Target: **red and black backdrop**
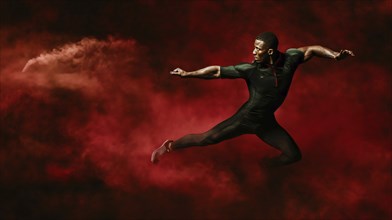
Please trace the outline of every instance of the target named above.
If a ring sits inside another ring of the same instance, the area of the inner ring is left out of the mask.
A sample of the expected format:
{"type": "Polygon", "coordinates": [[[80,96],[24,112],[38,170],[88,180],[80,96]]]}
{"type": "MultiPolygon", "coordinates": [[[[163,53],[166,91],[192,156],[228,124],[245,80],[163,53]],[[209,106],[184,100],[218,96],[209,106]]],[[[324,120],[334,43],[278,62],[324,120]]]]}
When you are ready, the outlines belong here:
{"type": "Polygon", "coordinates": [[[1,127],[0,158],[0,214],[2,219],[307,219],[391,219],[391,40],[391,1],[199,1],[66,1],[1,0],[1,56],[1,75],[0,113],[1,127]],[[303,153],[303,161],[283,168],[267,169],[259,166],[258,161],[279,154],[254,136],[246,135],[205,148],[192,148],[166,155],[157,166],[150,163],[150,153],[167,138],[178,138],[187,133],[202,132],[233,114],[247,98],[246,84],[241,80],[215,80],[183,79],[170,76],[169,71],[177,67],[192,70],[211,65],[228,65],[252,61],[253,38],[262,31],[274,31],[280,39],[280,50],[309,45],[322,45],[337,50],[345,48],[353,50],[356,56],[340,62],[315,58],[298,68],[286,101],[276,113],[278,120],[296,140],[303,153]]]}

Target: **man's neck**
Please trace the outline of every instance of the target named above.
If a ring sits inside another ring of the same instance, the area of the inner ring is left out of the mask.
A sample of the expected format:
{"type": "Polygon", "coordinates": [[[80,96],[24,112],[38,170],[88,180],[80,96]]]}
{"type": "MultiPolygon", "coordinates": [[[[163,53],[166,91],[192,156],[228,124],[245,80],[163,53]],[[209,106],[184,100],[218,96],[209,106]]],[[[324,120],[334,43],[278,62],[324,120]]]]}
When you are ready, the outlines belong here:
{"type": "MultiPolygon", "coordinates": [[[[273,64],[276,64],[278,62],[281,55],[281,52],[277,50],[276,51],[272,56],[273,64]]],[[[270,62],[269,60],[268,62],[270,62]]]]}

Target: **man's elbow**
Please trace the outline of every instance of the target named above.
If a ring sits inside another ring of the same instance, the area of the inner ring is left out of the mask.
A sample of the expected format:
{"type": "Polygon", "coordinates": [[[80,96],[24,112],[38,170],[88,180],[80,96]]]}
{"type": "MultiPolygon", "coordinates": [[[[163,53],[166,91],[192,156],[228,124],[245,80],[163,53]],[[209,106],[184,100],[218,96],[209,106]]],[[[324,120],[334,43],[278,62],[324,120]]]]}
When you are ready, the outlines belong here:
{"type": "Polygon", "coordinates": [[[211,66],[212,69],[210,77],[211,76],[213,78],[220,78],[221,75],[220,66],[211,66]]]}
{"type": "Polygon", "coordinates": [[[303,60],[302,62],[306,62],[311,59],[314,55],[314,53],[312,49],[313,49],[312,46],[309,46],[305,47],[298,48],[299,51],[300,49],[301,53],[302,51],[304,55],[303,60]]]}

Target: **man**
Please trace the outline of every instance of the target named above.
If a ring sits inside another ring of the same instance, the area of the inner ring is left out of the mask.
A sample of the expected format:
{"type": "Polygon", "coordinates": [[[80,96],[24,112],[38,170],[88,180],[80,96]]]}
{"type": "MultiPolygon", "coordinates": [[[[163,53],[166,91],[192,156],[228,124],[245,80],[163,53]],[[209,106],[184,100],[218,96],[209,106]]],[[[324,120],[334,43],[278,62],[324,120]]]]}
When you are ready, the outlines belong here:
{"type": "Polygon", "coordinates": [[[336,52],[330,49],[320,46],[310,46],[287,50],[286,53],[281,53],[278,49],[278,40],[275,34],[271,32],[264,32],[256,37],[253,51],[254,59],[254,63],[244,63],[233,66],[222,67],[218,66],[210,66],[196,71],[188,72],[178,68],[172,71],[171,74],[183,77],[208,78],[242,78],[246,81],[250,95],[248,101],[231,117],[215,126],[209,131],[199,134],[188,134],[175,141],[171,140],[167,140],[151,154],[151,161],[154,163],[158,162],[158,158],[165,154],[176,150],[194,146],[204,146],[218,143],[224,140],[236,137],[243,134],[255,134],[262,140],[273,147],[281,151],[281,155],[269,161],[269,165],[285,165],[301,160],[301,153],[294,140],[277,122],[275,118],[274,113],[283,102],[287,94],[295,71],[299,64],[303,63],[315,56],[325,58],[340,60],[350,56],[354,56],[353,52],[349,50],[343,50],[336,52]]]}

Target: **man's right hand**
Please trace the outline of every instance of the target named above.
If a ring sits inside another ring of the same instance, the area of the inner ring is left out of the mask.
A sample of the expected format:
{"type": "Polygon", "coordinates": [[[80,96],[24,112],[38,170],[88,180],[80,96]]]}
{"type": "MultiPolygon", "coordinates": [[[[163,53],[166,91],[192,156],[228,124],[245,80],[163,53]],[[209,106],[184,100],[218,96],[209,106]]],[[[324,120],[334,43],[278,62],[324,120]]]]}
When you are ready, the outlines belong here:
{"type": "Polygon", "coordinates": [[[177,75],[182,77],[191,78],[201,78],[208,79],[219,78],[220,76],[220,67],[218,66],[209,66],[195,71],[191,71],[189,72],[185,71],[180,68],[177,68],[170,72],[171,75],[177,75]]]}
{"type": "Polygon", "coordinates": [[[181,69],[181,68],[178,68],[174,69],[174,70],[170,72],[170,74],[175,75],[181,76],[185,76],[187,72],[181,69]]]}

